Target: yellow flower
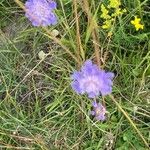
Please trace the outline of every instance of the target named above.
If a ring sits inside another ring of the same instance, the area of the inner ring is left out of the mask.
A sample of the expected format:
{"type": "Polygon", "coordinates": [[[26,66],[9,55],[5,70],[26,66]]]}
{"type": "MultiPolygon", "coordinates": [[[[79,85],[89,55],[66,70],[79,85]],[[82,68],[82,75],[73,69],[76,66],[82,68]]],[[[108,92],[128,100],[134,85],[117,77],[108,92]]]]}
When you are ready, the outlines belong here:
{"type": "Polygon", "coordinates": [[[108,20],[106,20],[102,26],[103,29],[109,29],[112,25],[112,20],[110,19],[108,20]]]}
{"type": "Polygon", "coordinates": [[[100,17],[105,19],[109,19],[110,17],[109,13],[108,15],[109,12],[103,4],[102,3],[101,8],[102,13],[100,17]]]}
{"type": "Polygon", "coordinates": [[[110,0],[110,4],[109,4],[108,8],[119,8],[119,7],[121,4],[120,0],[110,0]]]}
{"type": "Polygon", "coordinates": [[[138,19],[136,15],[134,20],[131,20],[131,25],[132,23],[135,27],[137,32],[139,29],[143,29],[144,27],[144,25],[140,24],[141,19],[139,17],[138,19]]]}
{"type": "Polygon", "coordinates": [[[111,15],[114,17],[118,17],[116,16],[123,15],[125,12],[126,14],[126,9],[125,9],[117,8],[119,9],[115,9],[115,12],[111,15]]]}
{"type": "Polygon", "coordinates": [[[100,17],[104,20],[102,27],[104,29],[110,29],[112,27],[113,23],[114,20],[115,22],[115,18],[119,16],[124,14],[126,11],[127,10],[123,9],[120,8],[121,4],[120,0],[109,0],[109,5],[105,6],[102,4],[101,7],[101,11],[102,13],[100,17]]]}

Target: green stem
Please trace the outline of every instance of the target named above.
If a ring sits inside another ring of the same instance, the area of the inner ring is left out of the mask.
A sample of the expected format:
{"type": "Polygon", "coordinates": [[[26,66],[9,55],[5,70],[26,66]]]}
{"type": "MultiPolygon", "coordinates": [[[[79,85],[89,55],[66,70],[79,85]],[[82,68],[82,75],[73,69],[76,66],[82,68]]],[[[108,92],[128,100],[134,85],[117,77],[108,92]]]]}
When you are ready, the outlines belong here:
{"type": "Polygon", "coordinates": [[[109,95],[112,100],[116,105],[119,109],[124,115],[130,123],[131,125],[136,131],[146,146],[149,148],[149,145],[145,139],[142,134],[136,126],[129,116],[127,112],[126,113],[120,105],[115,99],[112,95],[109,95]]]}

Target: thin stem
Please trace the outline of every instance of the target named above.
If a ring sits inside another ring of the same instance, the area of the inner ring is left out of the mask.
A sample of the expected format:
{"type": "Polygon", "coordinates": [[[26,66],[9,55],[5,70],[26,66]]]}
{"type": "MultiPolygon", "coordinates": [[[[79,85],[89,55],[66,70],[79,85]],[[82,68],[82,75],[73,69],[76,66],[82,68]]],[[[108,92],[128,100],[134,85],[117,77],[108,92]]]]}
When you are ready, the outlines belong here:
{"type": "Polygon", "coordinates": [[[97,64],[100,68],[101,65],[100,59],[100,55],[99,51],[100,53],[99,44],[100,46],[98,36],[97,26],[98,26],[96,21],[92,18],[92,15],[90,10],[88,1],[87,0],[83,0],[84,8],[85,11],[87,15],[88,19],[88,24],[89,24],[94,21],[94,23],[92,23],[93,25],[92,35],[94,48],[95,49],[95,53],[97,64]]]}
{"type": "Polygon", "coordinates": [[[13,0],[22,8],[25,12],[25,8],[23,4],[20,0],[13,0]]]}
{"type": "Polygon", "coordinates": [[[79,19],[77,9],[77,0],[73,0],[74,8],[75,17],[76,27],[76,32],[77,46],[77,53],[79,61],[81,61],[80,55],[81,55],[83,60],[85,59],[85,54],[82,46],[80,34],[79,25],[79,19]]]}
{"type": "Polygon", "coordinates": [[[11,92],[12,94],[21,84],[22,83],[27,79],[38,66],[44,61],[46,57],[50,55],[52,53],[48,52],[50,53],[46,54],[45,58],[42,59],[30,70],[24,77],[16,86],[11,92]]]}
{"type": "Polygon", "coordinates": [[[51,36],[51,32],[47,29],[49,28],[44,27],[43,28],[46,32],[48,37],[54,41],[54,42],[58,44],[71,56],[76,62],[77,63],[79,63],[78,58],[75,56],[74,55],[66,46],[64,46],[60,40],[52,35],[51,36]]]}
{"type": "Polygon", "coordinates": [[[124,115],[130,123],[131,125],[136,131],[142,140],[145,145],[149,148],[149,145],[145,139],[142,134],[136,126],[129,116],[127,112],[126,113],[120,105],[115,99],[112,95],[109,95],[111,99],[116,105],[119,109],[124,115]]]}

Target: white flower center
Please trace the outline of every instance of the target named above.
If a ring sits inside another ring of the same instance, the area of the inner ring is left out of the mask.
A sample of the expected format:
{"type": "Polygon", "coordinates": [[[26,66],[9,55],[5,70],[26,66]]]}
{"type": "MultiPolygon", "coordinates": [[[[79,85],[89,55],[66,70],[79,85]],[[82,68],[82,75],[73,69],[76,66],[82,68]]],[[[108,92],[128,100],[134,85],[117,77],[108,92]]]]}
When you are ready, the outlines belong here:
{"type": "Polygon", "coordinates": [[[99,83],[100,84],[98,79],[94,76],[91,76],[86,79],[85,80],[83,84],[84,84],[84,89],[85,87],[86,91],[90,92],[95,91],[93,92],[98,92],[99,87],[99,83]]]}
{"type": "Polygon", "coordinates": [[[45,15],[46,11],[44,7],[40,5],[38,5],[37,10],[37,12],[41,15],[45,17],[45,15]]]}
{"type": "Polygon", "coordinates": [[[96,107],[95,110],[95,116],[99,116],[100,115],[105,114],[105,108],[103,107],[96,107]]]}

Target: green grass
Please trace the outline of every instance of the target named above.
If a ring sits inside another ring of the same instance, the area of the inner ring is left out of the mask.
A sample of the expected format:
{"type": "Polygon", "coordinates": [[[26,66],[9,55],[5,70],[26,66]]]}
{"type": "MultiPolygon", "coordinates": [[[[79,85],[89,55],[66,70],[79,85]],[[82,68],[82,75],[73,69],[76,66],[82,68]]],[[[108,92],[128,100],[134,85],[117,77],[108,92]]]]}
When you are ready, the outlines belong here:
{"type": "MultiPolygon", "coordinates": [[[[77,95],[71,88],[70,84],[71,80],[70,77],[71,73],[79,67],[85,59],[91,58],[95,61],[93,40],[91,34],[91,27],[93,24],[88,25],[86,14],[84,11],[84,5],[77,5],[78,9],[80,34],[81,44],[84,51],[80,52],[81,60],[79,64],[66,52],[66,47],[74,56],[78,58],[78,45],[76,41],[76,20],[74,14],[73,1],[63,0],[59,0],[57,13],[59,17],[59,23],[53,27],[48,27],[49,32],[55,28],[61,33],[58,37],[60,43],[46,33],[45,29],[32,27],[30,23],[25,17],[23,11],[13,0],[1,0],[0,3],[0,63],[0,149],[12,149],[59,150],[130,150],[144,150],[148,149],[140,135],[144,138],[147,143],[150,143],[150,25],[149,21],[150,17],[150,8],[147,0],[143,1],[136,0],[132,1],[122,1],[122,6],[127,9],[128,13],[116,19],[113,29],[114,33],[111,38],[107,37],[107,31],[101,28],[100,10],[98,10],[99,1],[90,0],[90,6],[93,20],[97,21],[98,27],[97,28],[100,41],[98,44],[100,49],[102,63],[104,61],[106,62],[102,65],[107,70],[115,72],[113,91],[114,101],[107,95],[104,99],[107,110],[107,120],[104,122],[95,121],[89,114],[91,107],[91,102],[86,95],[82,96],[77,95]],[[136,32],[130,21],[134,15],[138,15],[144,24],[144,30],[136,32]],[[39,59],[38,54],[41,50],[47,53],[47,57],[42,60],[39,59]],[[130,118],[133,122],[129,122],[130,118]],[[135,129],[136,125],[138,132],[135,129]]],[[[97,100],[102,101],[101,96],[97,100]]]]}

